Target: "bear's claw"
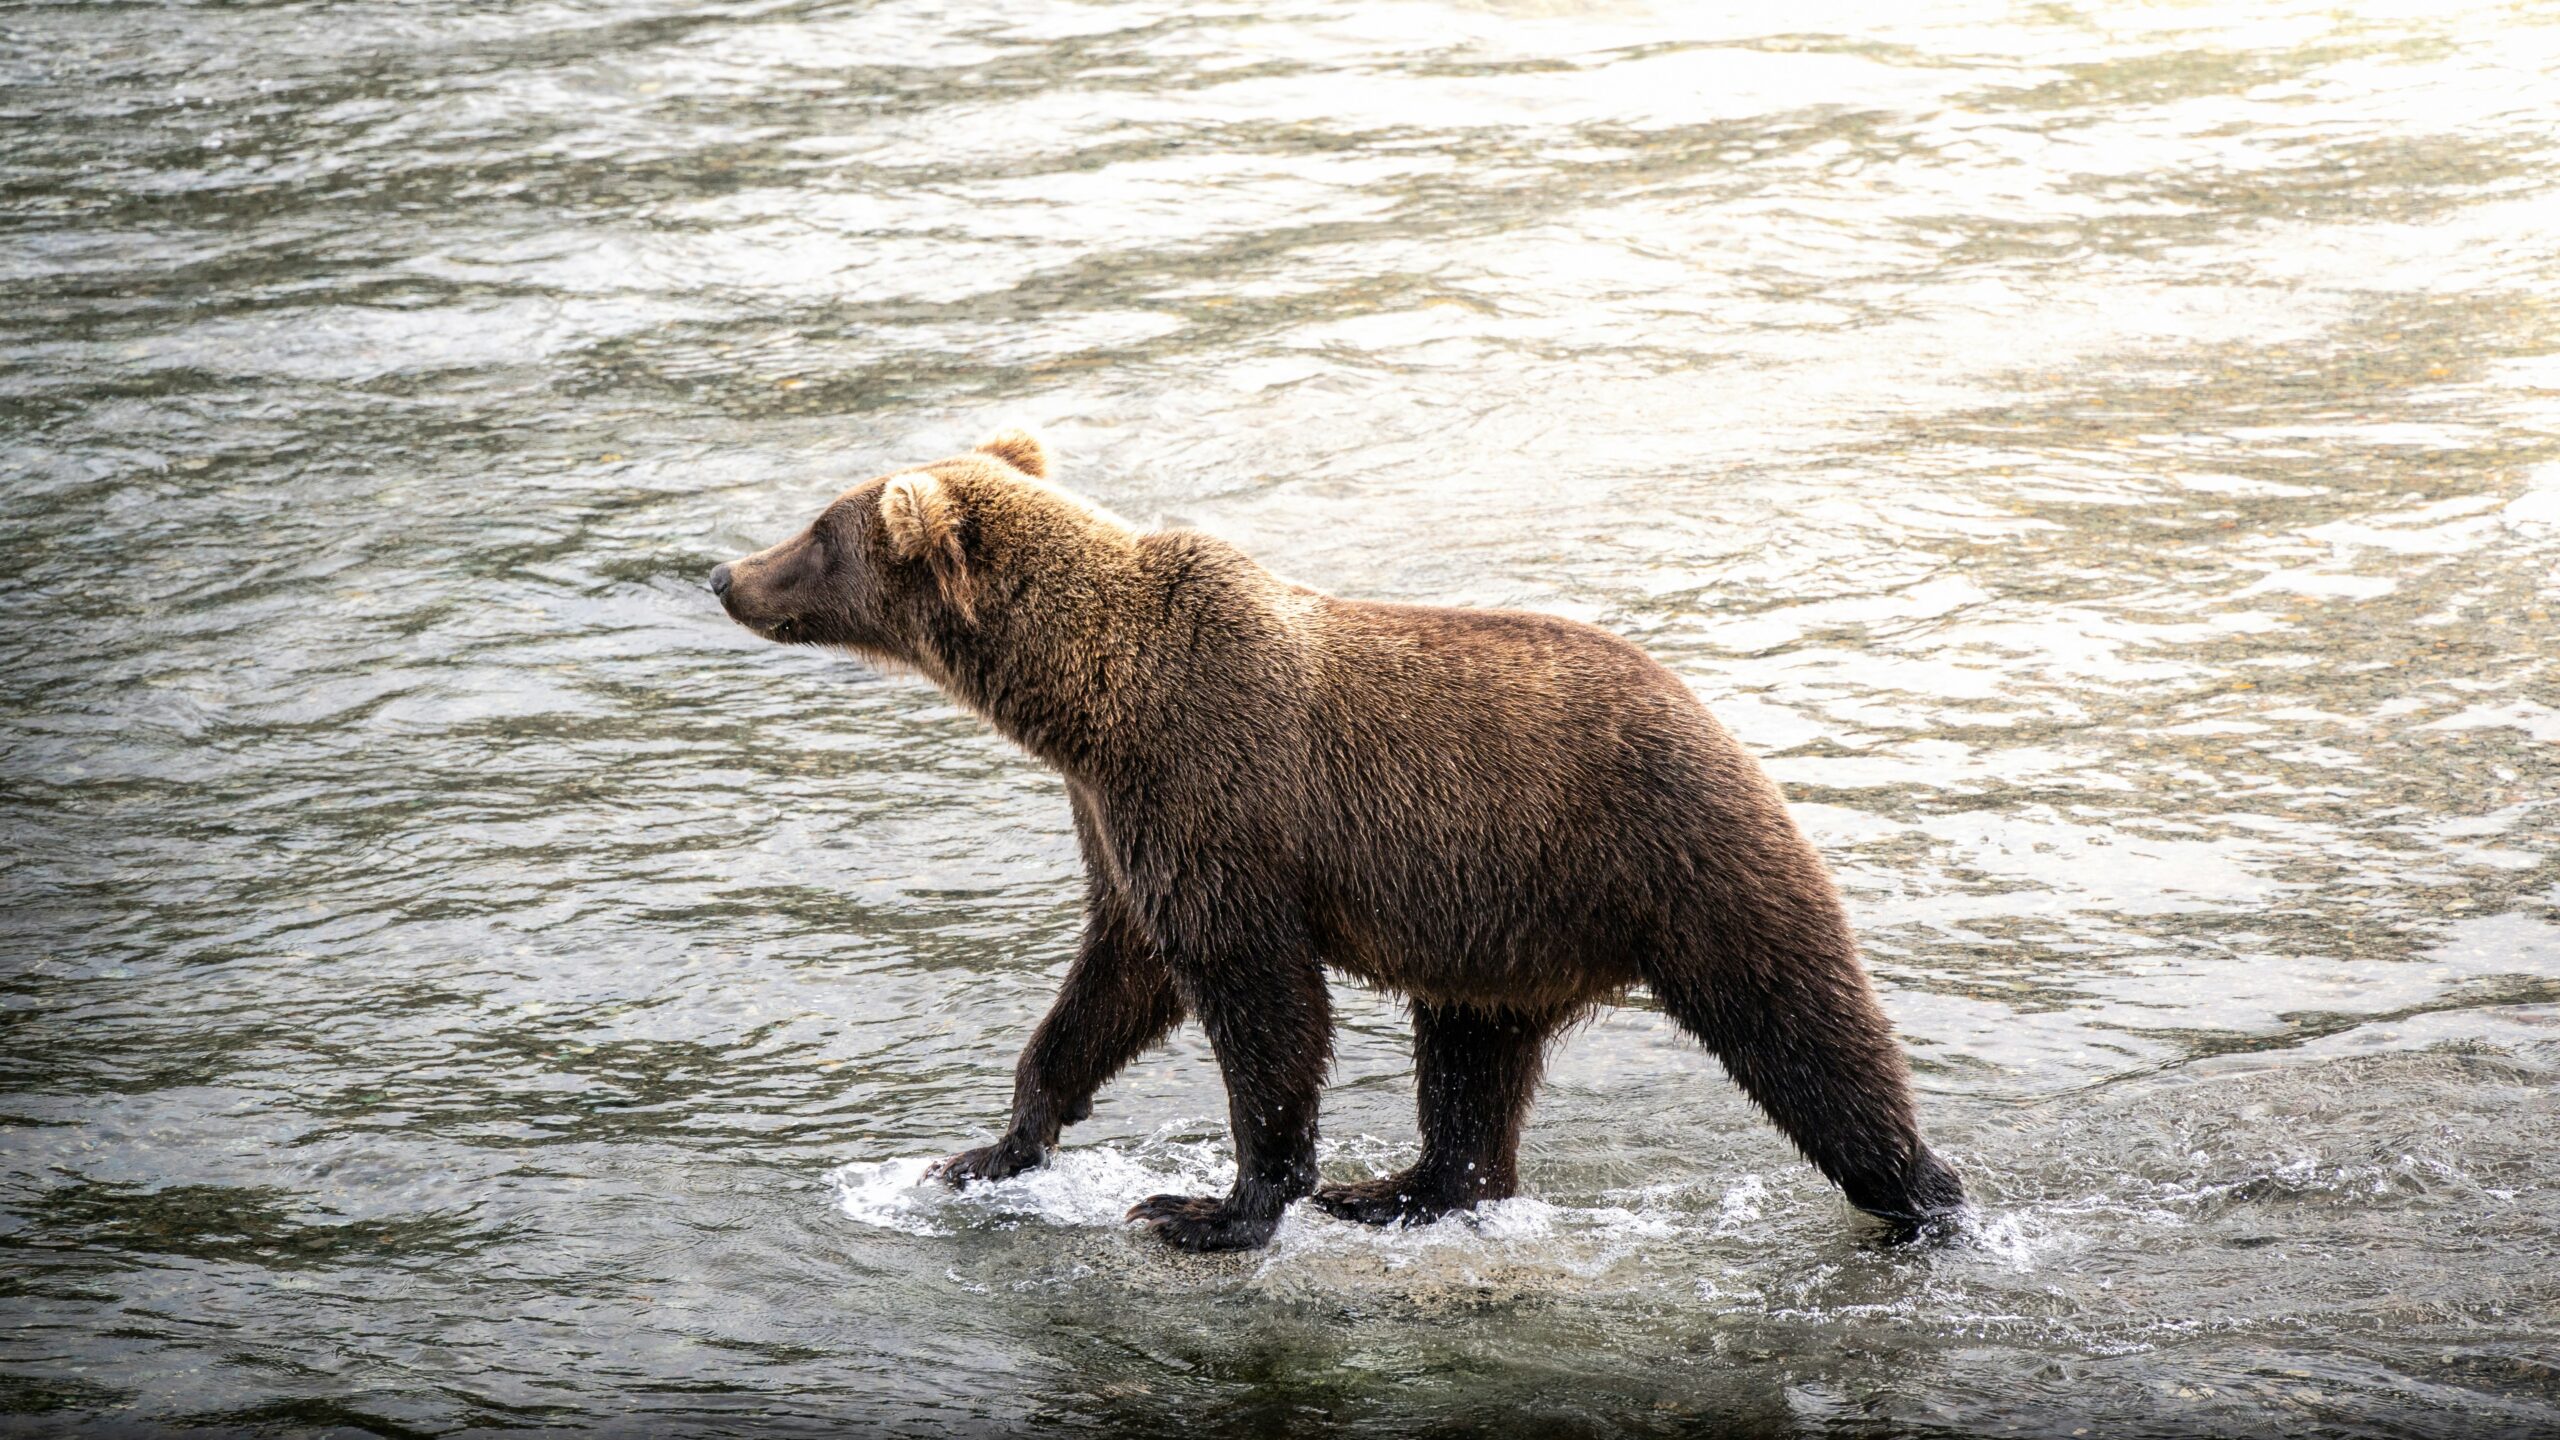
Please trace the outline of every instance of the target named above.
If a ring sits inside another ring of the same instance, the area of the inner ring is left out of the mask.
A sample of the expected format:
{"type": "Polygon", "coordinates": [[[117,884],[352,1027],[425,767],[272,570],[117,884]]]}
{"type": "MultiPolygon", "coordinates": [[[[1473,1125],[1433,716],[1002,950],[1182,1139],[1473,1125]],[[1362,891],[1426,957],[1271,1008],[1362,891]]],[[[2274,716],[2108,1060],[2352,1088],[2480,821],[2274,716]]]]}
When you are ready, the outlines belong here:
{"type": "Polygon", "coordinates": [[[999,1180],[1006,1179],[1038,1165],[1043,1157],[1037,1152],[1001,1140],[992,1144],[960,1152],[933,1163],[926,1170],[925,1177],[939,1179],[953,1188],[963,1188],[972,1180],[999,1180]]]}
{"type": "Polygon", "coordinates": [[[1280,1224],[1277,1213],[1261,1219],[1236,1208],[1231,1197],[1195,1197],[1169,1195],[1152,1196],[1129,1209],[1125,1219],[1149,1224],[1159,1237],[1178,1248],[1198,1252],[1259,1248],[1268,1242],[1280,1224]]]}

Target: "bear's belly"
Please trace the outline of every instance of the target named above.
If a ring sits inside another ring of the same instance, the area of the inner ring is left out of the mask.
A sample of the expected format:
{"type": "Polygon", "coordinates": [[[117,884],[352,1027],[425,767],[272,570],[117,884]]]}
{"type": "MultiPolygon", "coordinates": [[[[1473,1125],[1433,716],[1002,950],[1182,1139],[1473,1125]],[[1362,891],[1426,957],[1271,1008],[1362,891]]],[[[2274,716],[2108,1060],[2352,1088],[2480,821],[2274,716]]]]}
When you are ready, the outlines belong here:
{"type": "Polygon", "coordinates": [[[1319,915],[1318,940],[1327,966],[1358,983],[1433,1003],[1531,1011],[1564,1010],[1612,998],[1631,988],[1638,978],[1631,947],[1612,941],[1605,926],[1560,925],[1529,917],[1476,917],[1473,924],[1455,915],[1426,916],[1363,905],[1344,905],[1319,915]]]}

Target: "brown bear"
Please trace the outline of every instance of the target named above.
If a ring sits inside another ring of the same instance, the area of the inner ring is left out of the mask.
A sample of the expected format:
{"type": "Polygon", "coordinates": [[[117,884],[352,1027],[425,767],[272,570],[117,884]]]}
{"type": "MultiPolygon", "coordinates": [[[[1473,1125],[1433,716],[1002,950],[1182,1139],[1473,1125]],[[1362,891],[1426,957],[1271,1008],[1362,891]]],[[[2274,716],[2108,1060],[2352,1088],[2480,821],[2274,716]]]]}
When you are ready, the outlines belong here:
{"type": "Polygon", "coordinates": [[[1154,1196],[1130,1211],[1175,1245],[1198,1250],[1260,1247],[1298,1197],[1364,1223],[1417,1222],[1515,1193],[1517,1141],[1552,1036],[1591,1010],[1644,984],[1852,1203],[1908,1234],[1962,1206],[1959,1178],[1922,1143],[1901,1050],[1873,994],[1832,882],[1769,779],[1674,675],[1613,634],[1546,614],[1342,600],[1277,578],[1235,548],[1199,532],[1142,530],[1053,484],[1042,443],[1010,430],[963,454],[851,488],[796,537],[713,570],[709,585],[736,621],[773,641],[829,646],[922,675],[1064,776],[1087,879],[1086,926],[1061,992],[1018,1062],[1010,1122],[998,1141],[939,1162],[950,1184],[1038,1166],[1109,1078],[1188,1015],[1202,1023],[1227,1086],[1238,1173],[1224,1197],[1154,1196]],[[1315,1162],[1320,1090],[1331,1061],[1327,967],[1412,1002],[1421,1146],[1412,1168],[1384,1179],[1323,1186],[1315,1162]]]}

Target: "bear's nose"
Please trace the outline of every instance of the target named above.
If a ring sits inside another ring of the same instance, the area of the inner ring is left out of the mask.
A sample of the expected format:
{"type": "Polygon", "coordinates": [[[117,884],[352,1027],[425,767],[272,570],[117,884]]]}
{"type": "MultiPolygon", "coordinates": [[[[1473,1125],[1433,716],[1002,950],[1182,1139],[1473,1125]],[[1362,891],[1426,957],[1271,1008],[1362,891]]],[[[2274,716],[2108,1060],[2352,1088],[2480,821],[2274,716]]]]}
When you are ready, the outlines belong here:
{"type": "Polygon", "coordinates": [[[710,573],[707,585],[716,596],[725,600],[731,588],[731,568],[729,564],[724,563],[715,567],[710,573]]]}

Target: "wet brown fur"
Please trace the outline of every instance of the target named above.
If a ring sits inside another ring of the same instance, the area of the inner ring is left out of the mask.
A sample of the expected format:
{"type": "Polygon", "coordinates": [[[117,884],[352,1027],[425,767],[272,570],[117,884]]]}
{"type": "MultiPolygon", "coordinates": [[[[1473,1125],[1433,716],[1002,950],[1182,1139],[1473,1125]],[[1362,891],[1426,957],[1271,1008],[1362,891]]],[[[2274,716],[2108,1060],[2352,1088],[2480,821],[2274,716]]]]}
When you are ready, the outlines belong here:
{"type": "Polygon", "coordinates": [[[1516,1144],[1549,1040],[1564,1026],[1640,983],[1720,1057],[1735,1080],[1853,1203],[1906,1229],[1961,1206],[1961,1185],[1918,1136],[1902,1052],[1874,998],[1832,883],[1774,786],[1674,675],[1606,631],[1542,614],[1347,601],[1282,581],[1224,542],[1189,531],[1143,532],[1049,483],[1046,450],[1017,430],[971,453],[855,486],[800,535],[714,573],[733,617],[774,640],[832,645],[920,673],[1064,775],[1088,878],[1086,930],[1060,995],[1020,1058],[1011,1121],[999,1141],[942,1162],[949,1181],[1010,1175],[1042,1161],[1111,1075],[1189,1015],[1203,1023],[1227,1084],[1240,1173],[1226,1197],[1154,1197],[1131,1214],[1196,1250],[1258,1246],[1299,1196],[1366,1222],[1422,1219],[1516,1192],[1516,1144]],[[1423,1147],[1414,1168],[1384,1180],[1319,1188],[1314,1156],[1319,1092],[1331,1058],[1325,967],[1412,999],[1423,1147]]]}

